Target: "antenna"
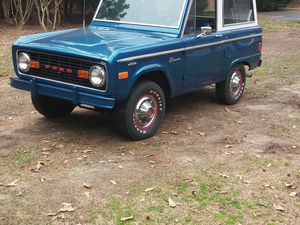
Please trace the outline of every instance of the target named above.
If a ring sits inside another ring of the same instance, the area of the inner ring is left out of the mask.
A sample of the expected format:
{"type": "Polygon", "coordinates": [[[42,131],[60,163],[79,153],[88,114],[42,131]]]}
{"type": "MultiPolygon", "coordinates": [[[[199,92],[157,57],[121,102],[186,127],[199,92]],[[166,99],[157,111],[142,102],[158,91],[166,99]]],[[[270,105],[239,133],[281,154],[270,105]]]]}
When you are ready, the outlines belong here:
{"type": "Polygon", "coordinates": [[[86,26],[86,0],[83,0],[83,28],[87,27],[86,26]]]}

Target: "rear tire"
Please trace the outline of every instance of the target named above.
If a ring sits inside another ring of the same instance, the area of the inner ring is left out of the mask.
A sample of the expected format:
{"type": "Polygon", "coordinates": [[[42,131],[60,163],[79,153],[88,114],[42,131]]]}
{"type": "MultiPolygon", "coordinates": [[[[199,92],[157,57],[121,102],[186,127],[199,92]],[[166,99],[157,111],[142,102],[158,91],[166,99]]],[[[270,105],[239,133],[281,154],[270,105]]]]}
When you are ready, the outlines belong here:
{"type": "Polygon", "coordinates": [[[46,96],[33,94],[31,96],[33,105],[38,112],[48,118],[58,118],[63,117],[68,115],[74,110],[75,106],[75,105],[68,101],[63,100],[46,96]]]}
{"type": "Polygon", "coordinates": [[[117,124],[120,129],[123,133],[128,135],[134,140],[141,140],[149,138],[155,135],[160,125],[164,118],[165,114],[165,109],[166,105],[165,96],[163,91],[159,85],[154,82],[150,81],[141,81],[134,87],[132,91],[130,96],[124,105],[120,106],[117,110],[117,124]]]}
{"type": "Polygon", "coordinates": [[[216,96],[219,102],[224,104],[231,105],[238,103],[242,97],[243,94],[245,89],[246,83],[246,73],[245,68],[243,64],[238,64],[232,68],[230,72],[226,78],[225,81],[220,82],[216,84],[216,96]]]}

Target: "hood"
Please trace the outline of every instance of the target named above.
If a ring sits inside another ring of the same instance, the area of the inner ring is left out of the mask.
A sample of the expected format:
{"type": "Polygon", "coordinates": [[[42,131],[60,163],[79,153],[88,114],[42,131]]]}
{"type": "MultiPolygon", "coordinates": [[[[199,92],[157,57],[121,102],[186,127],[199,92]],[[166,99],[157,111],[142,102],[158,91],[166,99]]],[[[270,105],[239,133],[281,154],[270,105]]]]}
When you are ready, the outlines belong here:
{"type": "Polygon", "coordinates": [[[15,45],[22,47],[31,49],[57,52],[61,53],[99,59],[106,60],[118,51],[130,48],[135,48],[143,46],[152,45],[170,38],[170,36],[160,34],[131,30],[102,27],[90,27],[88,28],[74,29],[31,35],[22,37],[16,41],[15,45]]]}

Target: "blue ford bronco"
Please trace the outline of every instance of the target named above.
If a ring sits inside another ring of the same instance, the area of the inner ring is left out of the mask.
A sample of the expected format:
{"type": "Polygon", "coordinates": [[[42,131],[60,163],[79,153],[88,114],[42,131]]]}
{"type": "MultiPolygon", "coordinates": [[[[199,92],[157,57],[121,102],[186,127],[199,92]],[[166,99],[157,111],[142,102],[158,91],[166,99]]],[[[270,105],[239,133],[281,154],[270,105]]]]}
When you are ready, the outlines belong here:
{"type": "Polygon", "coordinates": [[[17,77],[11,77],[11,85],[16,88],[31,92],[32,102],[37,111],[48,118],[57,118],[70,114],[76,106],[96,110],[106,109],[115,113],[117,124],[124,133],[135,140],[145,139],[155,135],[164,118],[166,106],[166,99],[181,95],[206,85],[216,84],[216,97],[222,103],[230,105],[238,103],[244,92],[246,81],[246,74],[245,67],[251,70],[261,65],[262,31],[258,24],[255,0],[105,0],[101,0],[90,26],[80,29],[63,30],[20,37],[13,45],[12,50],[14,66],[17,77]]]}

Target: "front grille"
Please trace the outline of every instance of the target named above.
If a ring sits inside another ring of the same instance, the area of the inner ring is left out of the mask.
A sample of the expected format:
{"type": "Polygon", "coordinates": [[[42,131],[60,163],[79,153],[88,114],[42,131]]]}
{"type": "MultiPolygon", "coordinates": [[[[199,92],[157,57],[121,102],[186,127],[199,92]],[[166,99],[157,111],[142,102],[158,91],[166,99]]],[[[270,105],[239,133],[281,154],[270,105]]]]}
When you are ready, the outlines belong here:
{"type": "MultiPolygon", "coordinates": [[[[55,55],[39,52],[32,52],[24,51],[29,54],[32,61],[38,61],[40,64],[40,69],[35,69],[31,68],[28,74],[33,75],[39,77],[65,82],[88,87],[95,88],[88,79],[79,78],[76,71],[81,70],[89,71],[93,65],[99,65],[99,63],[92,62],[60,55],[55,55]],[[53,71],[52,67],[56,67],[58,69],[53,71]],[[58,70],[63,67],[63,72],[58,70]],[[69,73],[66,71],[69,70],[69,73]]],[[[105,90],[106,86],[97,89],[105,90]]]]}

